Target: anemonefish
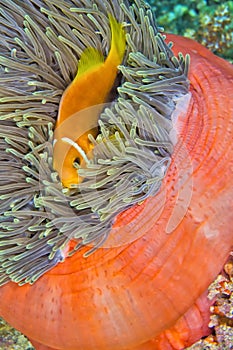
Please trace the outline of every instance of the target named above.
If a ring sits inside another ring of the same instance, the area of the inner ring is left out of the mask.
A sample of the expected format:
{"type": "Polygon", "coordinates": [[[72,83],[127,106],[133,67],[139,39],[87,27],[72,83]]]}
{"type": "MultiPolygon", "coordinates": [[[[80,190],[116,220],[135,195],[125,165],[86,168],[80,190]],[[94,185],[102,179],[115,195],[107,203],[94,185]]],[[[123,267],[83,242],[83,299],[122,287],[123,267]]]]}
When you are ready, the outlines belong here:
{"type": "Polygon", "coordinates": [[[98,120],[103,104],[107,101],[108,95],[112,88],[117,75],[118,67],[121,63],[124,56],[126,43],[125,32],[122,25],[113,16],[109,14],[109,19],[111,31],[111,45],[109,53],[105,61],[103,54],[93,47],[86,48],[81,55],[78,65],[78,71],[76,76],[72,82],[64,92],[60,102],[58,116],[55,128],[53,146],[53,167],[58,173],[63,186],[70,188],[72,184],[78,184],[84,179],[79,176],[75,163],[77,163],[82,167],[86,165],[90,159],[93,146],[88,137],[88,133],[96,137],[98,132],[98,120]]]}

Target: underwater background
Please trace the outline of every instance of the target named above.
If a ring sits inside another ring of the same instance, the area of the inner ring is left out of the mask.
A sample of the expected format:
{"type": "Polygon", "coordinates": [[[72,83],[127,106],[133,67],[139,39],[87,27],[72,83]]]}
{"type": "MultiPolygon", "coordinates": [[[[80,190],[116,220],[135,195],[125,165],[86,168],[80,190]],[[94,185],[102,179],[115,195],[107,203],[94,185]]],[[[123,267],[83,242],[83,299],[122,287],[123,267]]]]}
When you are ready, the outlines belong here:
{"type": "Polygon", "coordinates": [[[175,0],[164,0],[160,1],[153,0],[147,1],[152,7],[156,16],[158,25],[163,27],[165,32],[182,35],[188,37],[197,41],[209,49],[216,54],[232,62],[233,60],[233,1],[215,0],[191,0],[187,1],[183,0],[179,1],[175,0]]]}
{"type": "MultiPolygon", "coordinates": [[[[196,40],[208,48],[217,55],[221,56],[231,62],[233,62],[233,1],[215,0],[159,0],[146,1],[151,5],[157,19],[158,26],[164,28],[165,32],[182,35],[196,40]]],[[[13,329],[2,320],[0,318],[0,350],[33,350],[33,348],[24,336],[13,329]]],[[[225,345],[224,334],[223,335],[223,343],[218,345],[205,344],[202,340],[191,347],[192,350],[209,349],[231,349],[225,345]]],[[[229,288],[231,291],[231,296],[229,300],[232,299],[232,274],[229,277],[229,288]]],[[[229,333],[227,338],[233,336],[233,329],[228,327],[225,331],[229,333]]],[[[215,325],[213,319],[218,327],[218,315],[213,315],[212,325],[215,325]]],[[[212,285],[211,293],[215,293],[217,282],[212,285]]],[[[224,333],[224,327],[222,331],[224,333]]]]}

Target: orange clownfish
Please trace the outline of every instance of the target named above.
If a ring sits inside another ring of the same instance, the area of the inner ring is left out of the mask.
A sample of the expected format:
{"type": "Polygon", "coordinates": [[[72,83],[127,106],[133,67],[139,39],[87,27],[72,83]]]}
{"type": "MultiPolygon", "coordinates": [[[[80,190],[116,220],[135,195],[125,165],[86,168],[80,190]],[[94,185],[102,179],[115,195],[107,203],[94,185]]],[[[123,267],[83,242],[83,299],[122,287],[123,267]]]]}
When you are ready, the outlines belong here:
{"type": "Polygon", "coordinates": [[[86,48],[81,55],[78,65],[78,71],[76,76],[72,82],[63,93],[60,103],[57,121],[54,134],[53,153],[53,167],[58,173],[64,187],[70,188],[72,184],[78,184],[84,179],[78,175],[78,171],[74,164],[75,162],[84,167],[89,161],[88,153],[92,150],[93,146],[88,137],[88,133],[96,137],[98,133],[98,121],[99,115],[102,109],[102,104],[106,102],[108,95],[112,88],[117,75],[118,65],[121,64],[125,51],[126,42],[125,33],[121,23],[118,23],[116,19],[111,15],[109,15],[110,26],[111,30],[111,45],[109,53],[105,61],[103,55],[96,49],[92,47],[86,48]]]}

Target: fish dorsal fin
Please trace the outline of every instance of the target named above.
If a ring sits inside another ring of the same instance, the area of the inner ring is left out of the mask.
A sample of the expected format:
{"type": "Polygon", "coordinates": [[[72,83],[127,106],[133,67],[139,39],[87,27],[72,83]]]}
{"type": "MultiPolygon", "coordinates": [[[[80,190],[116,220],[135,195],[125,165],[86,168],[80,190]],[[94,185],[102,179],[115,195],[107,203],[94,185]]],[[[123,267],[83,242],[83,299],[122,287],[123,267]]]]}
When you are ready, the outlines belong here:
{"type": "Polygon", "coordinates": [[[104,61],[104,57],[103,54],[96,49],[92,47],[88,47],[90,48],[86,48],[82,53],[78,64],[78,70],[77,77],[79,77],[90,70],[97,68],[102,65],[104,61]]]}

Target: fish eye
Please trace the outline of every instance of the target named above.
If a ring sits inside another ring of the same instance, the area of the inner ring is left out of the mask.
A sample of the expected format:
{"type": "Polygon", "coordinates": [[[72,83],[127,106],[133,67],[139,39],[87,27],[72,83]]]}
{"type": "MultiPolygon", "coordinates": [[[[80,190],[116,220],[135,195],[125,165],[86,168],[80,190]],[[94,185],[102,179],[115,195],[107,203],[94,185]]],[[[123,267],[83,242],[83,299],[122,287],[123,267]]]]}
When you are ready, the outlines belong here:
{"type": "Polygon", "coordinates": [[[79,166],[81,164],[81,160],[80,157],[76,157],[74,161],[74,163],[78,164],[79,166]]]}

